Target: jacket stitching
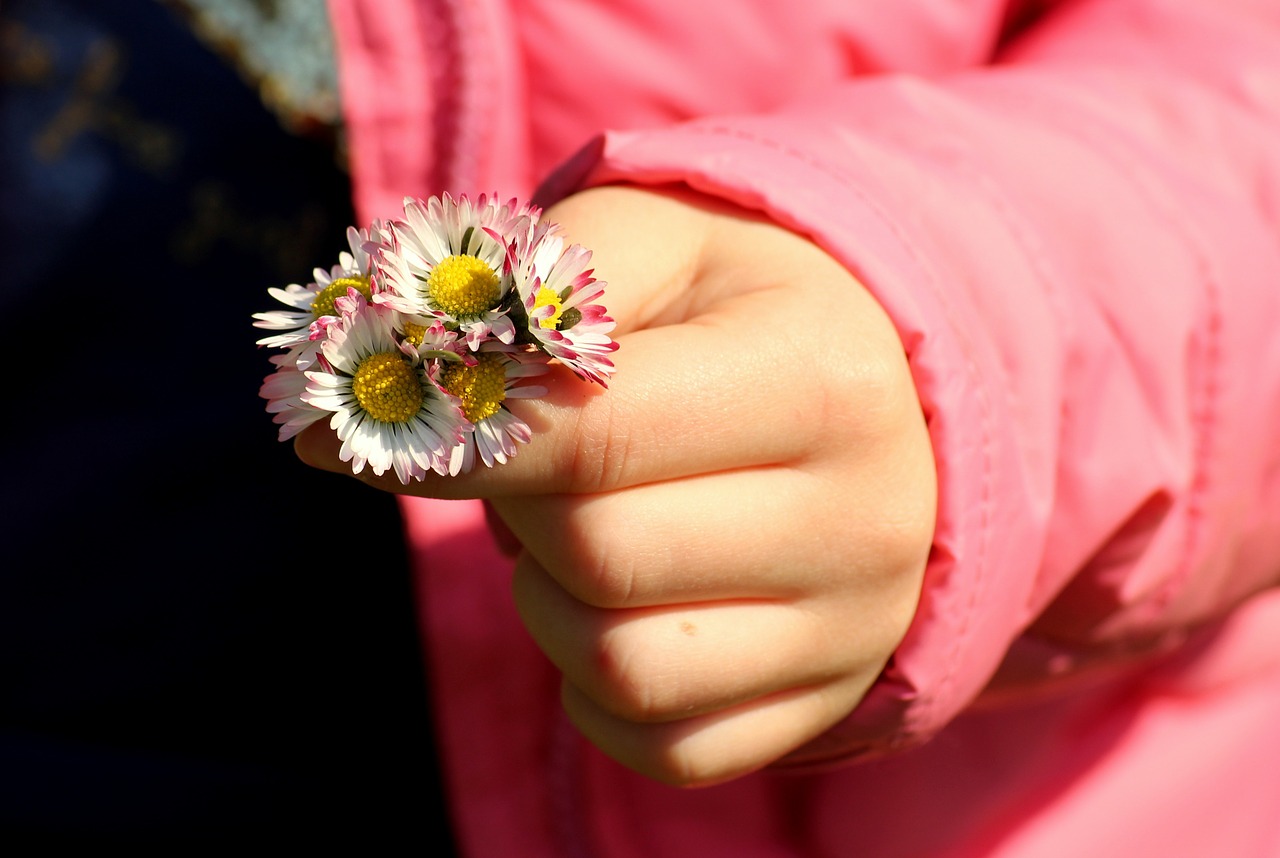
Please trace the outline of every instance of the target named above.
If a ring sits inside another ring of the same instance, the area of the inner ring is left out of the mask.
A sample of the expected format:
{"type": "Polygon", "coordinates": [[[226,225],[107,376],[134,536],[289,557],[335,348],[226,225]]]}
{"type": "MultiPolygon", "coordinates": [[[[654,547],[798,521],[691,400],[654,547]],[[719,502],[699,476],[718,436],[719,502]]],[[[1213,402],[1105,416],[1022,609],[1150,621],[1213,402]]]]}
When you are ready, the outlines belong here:
{"type": "Polygon", "coordinates": [[[1055,98],[1046,89],[1040,102],[1017,98],[1018,106],[1058,132],[1106,158],[1129,180],[1131,186],[1178,236],[1193,258],[1203,289],[1206,311],[1202,327],[1203,343],[1199,350],[1203,356],[1204,375],[1194,387],[1189,409],[1195,436],[1192,445],[1192,474],[1187,494],[1184,514],[1185,526],[1178,566],[1150,597],[1146,611],[1139,616],[1153,623],[1165,612],[1190,578],[1202,537],[1207,494],[1210,488],[1210,461],[1216,436],[1216,415],[1220,382],[1222,310],[1219,278],[1200,239],[1176,214],[1176,207],[1159,189],[1159,182],[1152,177],[1152,170],[1118,142],[1122,136],[1105,132],[1103,120],[1092,115],[1070,98],[1055,98]]]}

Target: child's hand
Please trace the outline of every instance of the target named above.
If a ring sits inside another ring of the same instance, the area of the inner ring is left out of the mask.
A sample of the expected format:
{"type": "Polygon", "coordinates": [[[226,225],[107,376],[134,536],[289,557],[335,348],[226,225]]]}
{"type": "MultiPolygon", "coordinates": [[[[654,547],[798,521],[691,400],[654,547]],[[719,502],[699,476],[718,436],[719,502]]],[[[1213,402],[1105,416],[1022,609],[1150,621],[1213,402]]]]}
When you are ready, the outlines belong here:
{"type": "MultiPolygon", "coordinates": [[[[608,392],[559,374],[547,399],[511,403],[533,428],[535,438],[504,466],[403,486],[393,475],[360,477],[388,491],[487,499],[523,545],[514,576],[515,599],[528,630],[564,675],[563,705],[587,738],[625,765],[662,781],[686,785],[714,783],[763,767],[828,729],[851,712],[891,655],[912,620],[933,531],[936,483],[930,443],[898,336],[881,309],[846,269],[802,237],[699,195],[604,187],[573,196],[545,213],[591,250],[621,345],[608,392]]],[[[298,454],[317,467],[348,473],[329,430],[317,425],[298,438],[298,454]]]]}

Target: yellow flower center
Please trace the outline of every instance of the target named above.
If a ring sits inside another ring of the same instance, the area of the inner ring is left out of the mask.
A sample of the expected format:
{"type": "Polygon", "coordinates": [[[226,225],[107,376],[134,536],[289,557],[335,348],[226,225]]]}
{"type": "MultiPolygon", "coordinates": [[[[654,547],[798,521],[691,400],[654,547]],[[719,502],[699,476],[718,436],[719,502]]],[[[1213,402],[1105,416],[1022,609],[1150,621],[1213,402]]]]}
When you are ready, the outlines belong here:
{"type": "Polygon", "coordinates": [[[476,317],[493,308],[501,297],[500,278],[489,265],[475,256],[467,255],[453,255],[433,267],[428,277],[427,284],[430,301],[435,307],[456,318],[476,317]]]}
{"type": "Polygon", "coordinates": [[[564,310],[559,294],[547,286],[542,286],[536,294],[534,307],[535,311],[545,306],[550,306],[554,308],[551,315],[539,321],[540,327],[544,329],[557,329],[564,310]]]}
{"type": "Polygon", "coordinates": [[[406,323],[404,331],[404,340],[415,345],[421,345],[424,339],[426,330],[426,326],[412,323],[406,323]]]}
{"type": "Polygon", "coordinates": [[[369,356],[361,362],[354,376],[352,386],[356,398],[363,410],[375,419],[388,423],[399,423],[409,421],[421,408],[424,398],[421,382],[413,366],[399,352],[384,352],[369,356]]]}
{"type": "Polygon", "coordinates": [[[478,363],[474,366],[457,363],[446,364],[442,369],[440,378],[442,387],[460,399],[464,415],[473,425],[497,412],[505,398],[505,360],[495,353],[483,353],[478,356],[478,363]]]}
{"type": "Polygon", "coordinates": [[[346,296],[349,288],[356,288],[367,300],[371,299],[371,291],[368,278],[358,276],[337,278],[317,293],[311,305],[312,314],[316,319],[328,315],[334,315],[336,311],[335,304],[336,298],[346,296]]]}

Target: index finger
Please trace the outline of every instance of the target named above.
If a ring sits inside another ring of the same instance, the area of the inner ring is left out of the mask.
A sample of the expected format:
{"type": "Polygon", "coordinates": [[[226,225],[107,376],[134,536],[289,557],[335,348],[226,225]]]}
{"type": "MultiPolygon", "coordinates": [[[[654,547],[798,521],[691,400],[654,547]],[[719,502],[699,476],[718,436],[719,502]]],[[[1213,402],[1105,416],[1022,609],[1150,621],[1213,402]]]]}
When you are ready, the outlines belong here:
{"type": "MultiPolygon", "coordinates": [[[[443,498],[496,497],[554,493],[593,493],[707,472],[788,462],[803,454],[814,443],[813,428],[804,417],[818,383],[803,365],[807,359],[783,337],[745,346],[739,317],[763,310],[768,297],[754,292],[734,300],[746,306],[679,324],[637,331],[623,337],[614,361],[618,368],[607,391],[581,381],[560,368],[554,368],[545,398],[509,401],[510,411],[528,423],[534,436],[505,464],[451,477],[428,474],[423,481],[404,485],[390,472],[383,475],[360,474],[367,483],[389,491],[443,498]],[[777,379],[775,386],[761,380],[777,379]]],[[[326,426],[313,426],[299,435],[294,447],[305,462],[328,470],[350,471],[337,457],[338,444],[326,426]]]]}

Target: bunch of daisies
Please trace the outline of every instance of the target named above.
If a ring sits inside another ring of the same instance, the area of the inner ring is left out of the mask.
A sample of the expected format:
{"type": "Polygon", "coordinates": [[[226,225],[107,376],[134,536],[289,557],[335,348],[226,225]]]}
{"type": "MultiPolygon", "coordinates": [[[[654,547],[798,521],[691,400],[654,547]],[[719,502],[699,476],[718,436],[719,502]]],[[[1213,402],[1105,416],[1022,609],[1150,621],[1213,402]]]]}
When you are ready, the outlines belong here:
{"type": "Polygon", "coordinates": [[[313,282],[267,290],[288,309],[254,314],[254,326],[273,332],[257,342],[278,351],[260,391],[284,441],[325,417],[341,441],[340,457],[358,474],[367,466],[377,475],[391,470],[406,484],[431,472],[450,476],[469,471],[478,459],[488,466],[506,462],[531,436],[530,427],[507,408],[508,400],[543,396],[548,388],[531,382],[557,360],[585,380],[605,385],[614,368],[609,356],[617,347],[609,335],[615,324],[598,302],[605,284],[592,276],[589,249],[567,244],[557,224],[543,220],[537,207],[481,196],[475,199],[448,196],[405,200],[402,218],[347,230],[349,248],[329,270],[315,268],[313,282]]]}

